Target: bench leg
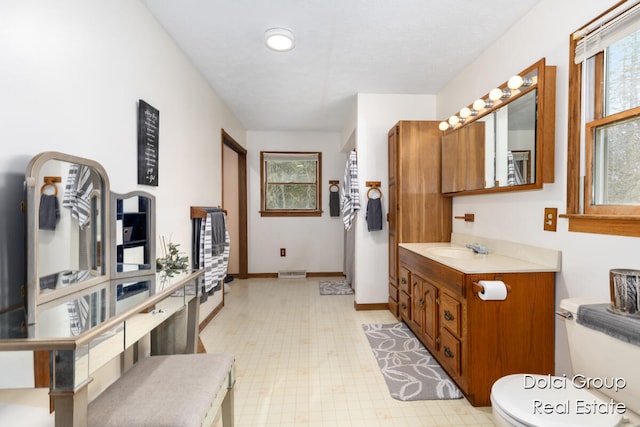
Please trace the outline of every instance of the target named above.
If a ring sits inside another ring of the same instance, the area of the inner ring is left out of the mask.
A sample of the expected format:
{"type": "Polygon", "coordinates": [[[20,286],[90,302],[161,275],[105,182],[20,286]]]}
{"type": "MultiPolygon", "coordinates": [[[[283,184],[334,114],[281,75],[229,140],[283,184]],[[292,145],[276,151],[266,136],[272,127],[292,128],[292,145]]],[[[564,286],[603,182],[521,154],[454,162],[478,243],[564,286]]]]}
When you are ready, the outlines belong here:
{"type": "Polygon", "coordinates": [[[234,399],[233,394],[234,392],[233,387],[229,387],[221,405],[222,423],[223,427],[233,427],[234,423],[234,399]]]}

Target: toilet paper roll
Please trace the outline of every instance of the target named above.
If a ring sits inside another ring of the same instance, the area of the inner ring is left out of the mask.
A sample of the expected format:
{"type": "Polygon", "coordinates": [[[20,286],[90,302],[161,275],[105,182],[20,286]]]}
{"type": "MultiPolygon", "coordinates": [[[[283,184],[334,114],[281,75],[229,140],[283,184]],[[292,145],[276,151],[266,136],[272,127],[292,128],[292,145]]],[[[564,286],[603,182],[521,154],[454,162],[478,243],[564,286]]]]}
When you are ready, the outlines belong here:
{"type": "Polygon", "coordinates": [[[478,293],[479,298],[486,301],[493,300],[505,300],[507,296],[507,289],[505,284],[501,281],[495,281],[483,280],[478,282],[484,289],[482,292],[478,293]]]}

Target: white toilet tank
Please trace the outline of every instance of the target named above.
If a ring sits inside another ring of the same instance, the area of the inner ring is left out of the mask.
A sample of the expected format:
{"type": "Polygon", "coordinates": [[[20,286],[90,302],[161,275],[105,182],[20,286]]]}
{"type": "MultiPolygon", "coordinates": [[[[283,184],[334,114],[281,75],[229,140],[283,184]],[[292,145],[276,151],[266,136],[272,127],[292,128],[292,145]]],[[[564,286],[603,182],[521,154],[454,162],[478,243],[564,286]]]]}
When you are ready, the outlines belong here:
{"type": "Polygon", "coordinates": [[[581,298],[570,298],[561,301],[560,308],[562,313],[571,313],[571,318],[566,319],[566,324],[573,376],[567,379],[579,384],[583,380],[587,382],[590,389],[595,390],[618,402],[624,403],[627,409],[640,414],[640,369],[638,365],[640,361],[640,346],[631,344],[577,323],[577,317],[578,307],[583,304],[603,303],[603,301],[597,301],[581,298]]]}

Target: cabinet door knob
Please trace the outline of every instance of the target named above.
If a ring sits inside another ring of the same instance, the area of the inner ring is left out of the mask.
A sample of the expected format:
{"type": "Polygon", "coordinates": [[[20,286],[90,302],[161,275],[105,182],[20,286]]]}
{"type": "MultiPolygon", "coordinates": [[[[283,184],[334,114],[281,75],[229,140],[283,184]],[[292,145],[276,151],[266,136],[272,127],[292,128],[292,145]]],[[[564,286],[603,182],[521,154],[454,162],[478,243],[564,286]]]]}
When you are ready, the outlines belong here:
{"type": "Polygon", "coordinates": [[[406,309],[407,308],[406,304],[402,303],[401,305],[402,309],[406,309]]]}
{"type": "Polygon", "coordinates": [[[406,278],[402,277],[400,281],[401,283],[402,284],[407,284],[407,282],[406,278]]]}
{"type": "Polygon", "coordinates": [[[445,357],[450,358],[454,358],[455,356],[453,352],[451,351],[449,347],[445,346],[443,351],[445,356],[445,357]]]}
{"type": "Polygon", "coordinates": [[[419,305],[422,306],[424,306],[424,299],[420,299],[419,301],[419,305]]]}
{"type": "Polygon", "coordinates": [[[451,321],[455,319],[454,315],[448,310],[445,310],[444,313],[444,319],[448,321],[451,321]]]}

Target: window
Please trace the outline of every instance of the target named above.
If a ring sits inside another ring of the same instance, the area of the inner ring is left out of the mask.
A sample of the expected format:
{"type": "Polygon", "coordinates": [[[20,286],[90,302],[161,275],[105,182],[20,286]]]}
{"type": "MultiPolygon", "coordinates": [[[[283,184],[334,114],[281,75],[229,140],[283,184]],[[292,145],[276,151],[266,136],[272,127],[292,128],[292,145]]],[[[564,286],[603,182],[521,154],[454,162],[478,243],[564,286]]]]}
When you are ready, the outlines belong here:
{"type": "Polygon", "coordinates": [[[571,42],[574,60],[570,67],[567,214],[570,231],[577,231],[621,235],[640,236],[640,6],[622,2],[615,8],[609,11],[572,35],[571,42]]]}
{"type": "Polygon", "coordinates": [[[261,216],[321,216],[321,190],[319,184],[321,180],[321,152],[261,152],[261,216]]]}

